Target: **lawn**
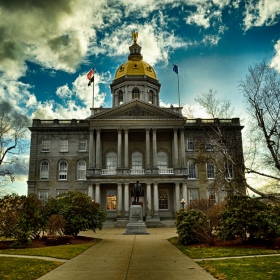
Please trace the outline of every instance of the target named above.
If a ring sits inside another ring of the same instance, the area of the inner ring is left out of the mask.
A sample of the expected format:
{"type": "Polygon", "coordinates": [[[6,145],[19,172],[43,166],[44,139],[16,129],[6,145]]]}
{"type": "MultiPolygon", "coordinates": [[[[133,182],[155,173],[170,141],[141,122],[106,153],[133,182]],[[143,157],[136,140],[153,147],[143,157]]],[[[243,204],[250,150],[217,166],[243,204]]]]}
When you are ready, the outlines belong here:
{"type": "Polygon", "coordinates": [[[214,246],[210,247],[202,245],[192,245],[184,246],[177,243],[177,238],[175,237],[168,240],[175,246],[188,256],[193,259],[215,258],[222,257],[245,256],[271,254],[269,257],[259,257],[231,259],[217,260],[209,261],[211,260],[205,260],[197,263],[209,272],[215,277],[220,280],[256,280],[261,279],[272,280],[276,280],[280,279],[280,271],[278,268],[280,264],[280,256],[273,256],[273,254],[280,254],[279,250],[266,249],[262,248],[252,248],[237,247],[230,247],[214,246]]]}
{"type": "Polygon", "coordinates": [[[30,280],[37,279],[41,276],[52,270],[62,264],[61,262],[47,261],[35,259],[18,258],[10,257],[0,257],[0,279],[7,280],[16,280],[20,279],[24,280],[26,279],[30,280]]]}
{"type": "Polygon", "coordinates": [[[76,256],[78,255],[87,249],[98,243],[101,239],[95,239],[94,241],[82,244],[68,245],[53,246],[45,247],[34,248],[18,249],[10,249],[0,250],[0,254],[18,255],[39,256],[44,256],[56,258],[67,259],[71,259],[76,256]]]}
{"type": "MultiPolygon", "coordinates": [[[[27,279],[29,280],[36,279],[60,265],[62,264],[62,262],[39,260],[38,259],[7,257],[0,257],[0,279],[7,280],[27,279]]],[[[31,248],[21,249],[10,249],[0,250],[0,254],[20,255],[37,256],[42,256],[58,258],[65,259],[71,259],[76,256],[98,243],[102,239],[95,239],[94,241],[82,244],[68,245],[55,246],[47,247],[31,248]]]]}

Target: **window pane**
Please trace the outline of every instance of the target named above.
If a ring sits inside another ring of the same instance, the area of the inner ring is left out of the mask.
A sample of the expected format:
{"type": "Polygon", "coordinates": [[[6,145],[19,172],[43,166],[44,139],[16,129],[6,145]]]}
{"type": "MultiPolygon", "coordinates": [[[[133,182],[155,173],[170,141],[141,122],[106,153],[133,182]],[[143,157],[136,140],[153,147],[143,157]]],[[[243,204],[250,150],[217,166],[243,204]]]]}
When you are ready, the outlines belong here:
{"type": "Polygon", "coordinates": [[[233,167],[232,163],[227,164],[226,162],[225,166],[226,172],[226,178],[228,179],[232,179],[233,177],[233,167]]]}
{"type": "Polygon", "coordinates": [[[48,198],[48,191],[38,191],[38,196],[39,200],[44,201],[46,201],[48,198]]]}
{"type": "Polygon", "coordinates": [[[114,190],[107,190],[106,205],[106,209],[109,210],[116,210],[116,199],[117,201],[116,191],[114,190]]]}
{"type": "Polygon", "coordinates": [[[207,165],[207,177],[208,179],[215,178],[215,168],[213,163],[212,162],[208,162],[207,165]]]}
{"type": "Polygon", "coordinates": [[[43,162],[41,163],[40,174],[40,179],[43,180],[48,180],[49,178],[49,166],[48,162],[43,162]]]}
{"type": "Polygon", "coordinates": [[[67,162],[63,161],[59,163],[59,180],[67,180],[67,162]]]}
{"type": "Polygon", "coordinates": [[[189,190],[189,200],[190,202],[198,200],[198,190],[194,189],[193,190],[189,190]]]}
{"type": "Polygon", "coordinates": [[[106,163],[106,169],[115,170],[117,167],[117,154],[113,152],[111,152],[107,154],[106,163]]]}
{"type": "Polygon", "coordinates": [[[50,144],[50,140],[42,140],[42,152],[49,152],[50,144]]]}
{"type": "Polygon", "coordinates": [[[167,154],[164,152],[159,152],[157,156],[158,168],[159,168],[163,169],[168,167],[168,165],[167,154]]]}
{"type": "Polygon", "coordinates": [[[187,150],[192,151],[194,150],[194,140],[190,139],[187,139],[187,150]]]}
{"type": "Polygon", "coordinates": [[[134,152],[132,155],[132,169],[142,169],[142,154],[139,152],[134,152]]]}
{"type": "Polygon", "coordinates": [[[159,209],[168,209],[168,191],[166,190],[159,190],[159,209]]]}
{"type": "Polygon", "coordinates": [[[196,165],[193,161],[189,161],[188,165],[189,173],[189,178],[196,178],[196,165]]]}
{"type": "Polygon", "coordinates": [[[60,140],[60,152],[68,152],[68,140],[60,140]]]}
{"type": "Polygon", "coordinates": [[[79,143],[79,151],[86,151],[87,149],[87,144],[86,146],[87,142],[86,140],[80,140],[79,143]]]}
{"type": "Polygon", "coordinates": [[[86,178],[86,162],[82,160],[83,161],[79,161],[78,163],[77,170],[77,176],[78,180],[85,180],[86,178]]]}

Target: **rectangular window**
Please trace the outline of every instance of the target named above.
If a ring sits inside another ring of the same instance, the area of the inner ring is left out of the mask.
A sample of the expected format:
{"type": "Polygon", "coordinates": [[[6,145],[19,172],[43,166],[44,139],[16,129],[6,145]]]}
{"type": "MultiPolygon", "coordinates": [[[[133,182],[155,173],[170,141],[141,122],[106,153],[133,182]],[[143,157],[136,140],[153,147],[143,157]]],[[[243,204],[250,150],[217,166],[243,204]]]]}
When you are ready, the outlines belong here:
{"type": "Polygon", "coordinates": [[[68,140],[60,140],[60,152],[68,152],[68,140]]]}
{"type": "Polygon", "coordinates": [[[207,178],[210,179],[214,179],[215,177],[215,168],[213,163],[212,162],[208,162],[206,166],[207,170],[207,178]]]}
{"type": "Polygon", "coordinates": [[[190,151],[194,151],[194,140],[192,139],[187,139],[187,150],[190,151]]]}
{"type": "Polygon", "coordinates": [[[206,143],[205,145],[206,151],[213,151],[213,145],[210,143],[206,143]]]}
{"type": "Polygon", "coordinates": [[[159,190],[159,209],[164,210],[168,210],[168,191],[166,190],[159,190]]]}
{"type": "Polygon", "coordinates": [[[195,201],[198,200],[198,190],[196,189],[190,189],[188,190],[189,196],[189,202],[195,201]]]}
{"type": "Polygon", "coordinates": [[[49,152],[50,148],[50,140],[42,140],[42,147],[41,151],[44,152],[49,152]]]}
{"type": "Polygon", "coordinates": [[[49,163],[45,161],[41,163],[40,174],[40,180],[48,180],[49,178],[49,163]]]}
{"type": "Polygon", "coordinates": [[[232,163],[227,164],[226,162],[225,167],[226,175],[226,179],[232,179],[233,177],[233,167],[232,163]]]}
{"type": "Polygon", "coordinates": [[[83,160],[82,160],[78,162],[77,167],[77,179],[80,180],[85,180],[86,178],[86,162],[83,160]]]}
{"type": "Polygon", "coordinates": [[[57,196],[63,194],[63,193],[67,193],[69,191],[65,190],[57,190],[56,193],[57,196]]]}
{"type": "Polygon", "coordinates": [[[116,210],[116,206],[117,196],[116,190],[107,190],[106,203],[106,209],[109,210],[116,210]]]}
{"type": "Polygon", "coordinates": [[[189,161],[188,163],[189,179],[195,179],[197,178],[196,165],[193,161],[189,161]]]}
{"type": "Polygon", "coordinates": [[[79,143],[79,151],[82,152],[87,151],[87,140],[80,140],[79,143]]]}
{"type": "Polygon", "coordinates": [[[38,196],[39,200],[44,201],[46,201],[48,198],[48,191],[38,191],[38,196]]]}
{"type": "Polygon", "coordinates": [[[209,205],[212,206],[216,203],[216,198],[214,193],[210,193],[208,194],[209,198],[209,205]]]}

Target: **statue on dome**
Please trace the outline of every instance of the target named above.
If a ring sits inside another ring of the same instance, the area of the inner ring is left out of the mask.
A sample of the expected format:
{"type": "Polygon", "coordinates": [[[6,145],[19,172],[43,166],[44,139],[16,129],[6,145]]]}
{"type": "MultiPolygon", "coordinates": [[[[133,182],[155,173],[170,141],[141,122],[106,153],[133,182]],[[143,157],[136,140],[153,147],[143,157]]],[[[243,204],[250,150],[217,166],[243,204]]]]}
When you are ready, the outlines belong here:
{"type": "Polygon", "coordinates": [[[136,31],[132,32],[132,37],[134,41],[134,43],[136,43],[138,38],[138,32],[134,32],[136,31]]]}

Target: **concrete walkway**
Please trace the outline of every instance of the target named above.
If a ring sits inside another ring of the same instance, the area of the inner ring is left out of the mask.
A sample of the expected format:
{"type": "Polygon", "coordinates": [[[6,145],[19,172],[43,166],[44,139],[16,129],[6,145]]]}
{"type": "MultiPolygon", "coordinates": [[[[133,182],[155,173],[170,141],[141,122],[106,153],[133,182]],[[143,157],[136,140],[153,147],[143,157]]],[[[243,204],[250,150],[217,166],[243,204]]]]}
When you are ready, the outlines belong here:
{"type": "Polygon", "coordinates": [[[90,279],[99,280],[180,280],[185,279],[192,280],[211,280],[215,279],[191,259],[186,256],[166,239],[177,235],[175,228],[148,228],[149,235],[123,235],[125,228],[120,229],[104,229],[95,233],[91,232],[84,232],[80,235],[90,236],[103,239],[103,240],[80,255],[68,261],[52,271],[41,277],[40,280],[88,280],[90,279]]]}

